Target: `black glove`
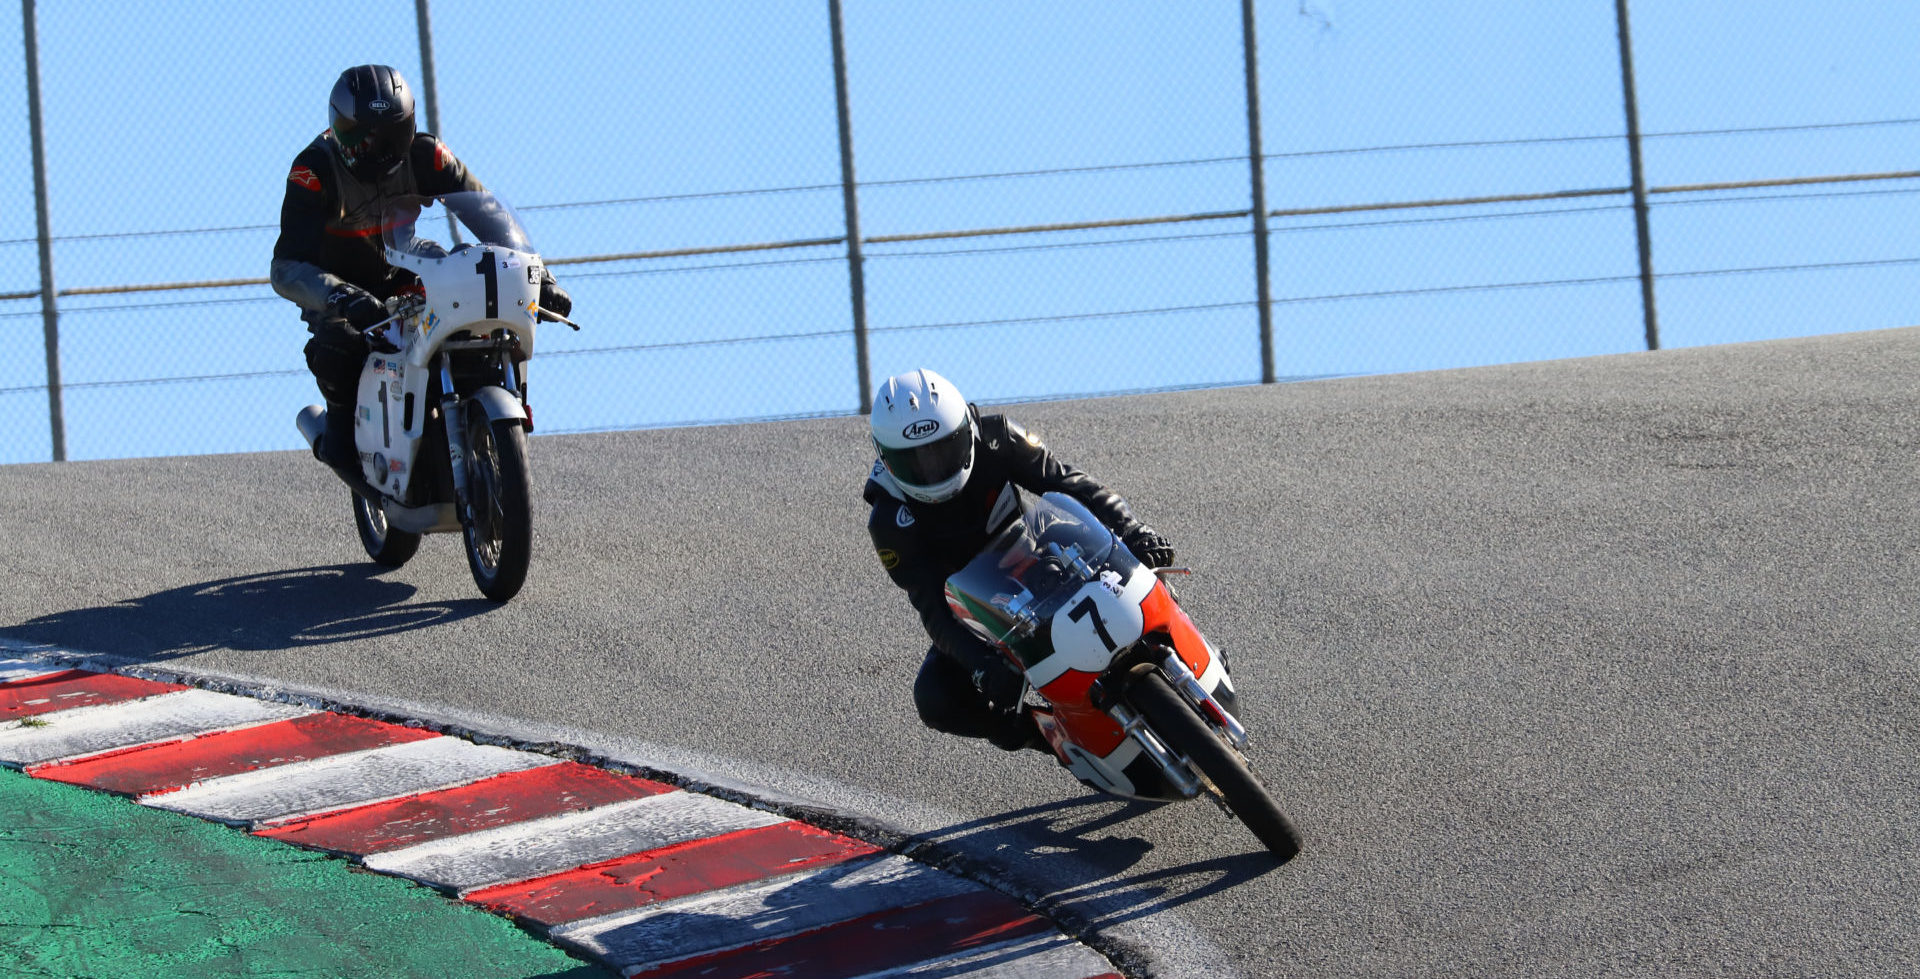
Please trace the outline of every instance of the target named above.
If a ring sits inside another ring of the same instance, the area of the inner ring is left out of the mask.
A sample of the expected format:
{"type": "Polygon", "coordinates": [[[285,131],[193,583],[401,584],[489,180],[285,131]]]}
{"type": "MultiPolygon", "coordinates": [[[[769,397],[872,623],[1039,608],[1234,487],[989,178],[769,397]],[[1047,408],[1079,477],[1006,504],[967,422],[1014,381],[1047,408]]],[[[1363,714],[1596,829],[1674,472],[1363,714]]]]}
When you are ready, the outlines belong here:
{"type": "Polygon", "coordinates": [[[542,310],[550,311],[560,316],[568,316],[572,308],[571,299],[568,293],[558,285],[550,273],[543,270],[539,305],[542,310]]]}
{"type": "Polygon", "coordinates": [[[1021,706],[1027,678],[1009,664],[1002,663],[975,670],[972,675],[975,686],[994,709],[1005,712],[1017,710],[1021,706]]]}
{"type": "Polygon", "coordinates": [[[1173,547],[1165,538],[1150,528],[1143,525],[1137,530],[1127,535],[1123,541],[1128,549],[1137,558],[1151,568],[1171,567],[1175,558],[1173,547]]]}
{"type": "Polygon", "coordinates": [[[384,305],[363,289],[350,285],[342,285],[327,296],[326,305],[332,314],[346,320],[355,331],[363,332],[374,325],[388,319],[389,315],[384,305]]]}

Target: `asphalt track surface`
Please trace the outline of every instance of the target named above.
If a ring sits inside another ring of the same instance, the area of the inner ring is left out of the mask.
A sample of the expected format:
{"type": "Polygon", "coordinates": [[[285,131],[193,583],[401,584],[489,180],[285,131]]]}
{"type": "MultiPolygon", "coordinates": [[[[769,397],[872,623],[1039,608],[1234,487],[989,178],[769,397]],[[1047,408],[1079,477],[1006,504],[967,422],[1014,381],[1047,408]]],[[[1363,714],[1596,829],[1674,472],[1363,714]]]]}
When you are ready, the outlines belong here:
{"type": "Polygon", "coordinates": [[[407,568],[385,572],[363,561],[342,488],[301,452],[0,467],[1,636],[530,739],[559,741],[743,791],[847,825],[918,838],[950,866],[1036,904],[1138,976],[1902,975],[1920,971],[1920,714],[1913,515],[1920,500],[1920,328],[1560,362],[1006,407],[1061,454],[1121,491],[1198,572],[1181,589],[1195,622],[1231,654],[1255,759],[1306,835],[1303,855],[1276,868],[1242,828],[1205,803],[1151,807],[1092,796],[1044,759],[932,734],[916,724],[908,689],[926,641],[868,547],[859,487],[870,459],[861,418],[535,438],[536,563],[527,590],[503,608],[478,597],[453,537],[429,538],[407,568]]]}

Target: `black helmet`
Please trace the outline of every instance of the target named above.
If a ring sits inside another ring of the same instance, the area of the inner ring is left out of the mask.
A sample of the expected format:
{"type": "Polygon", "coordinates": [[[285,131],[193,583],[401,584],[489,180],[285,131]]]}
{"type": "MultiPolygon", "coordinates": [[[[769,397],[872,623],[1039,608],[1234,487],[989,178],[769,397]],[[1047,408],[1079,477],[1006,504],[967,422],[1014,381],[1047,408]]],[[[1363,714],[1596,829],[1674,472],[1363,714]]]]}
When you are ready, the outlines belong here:
{"type": "Polygon", "coordinates": [[[381,65],[362,65],[347,69],[337,80],[330,97],[330,127],[349,172],[361,180],[373,180],[398,168],[405,160],[415,134],[414,99],[409,85],[395,69],[381,65]]]}

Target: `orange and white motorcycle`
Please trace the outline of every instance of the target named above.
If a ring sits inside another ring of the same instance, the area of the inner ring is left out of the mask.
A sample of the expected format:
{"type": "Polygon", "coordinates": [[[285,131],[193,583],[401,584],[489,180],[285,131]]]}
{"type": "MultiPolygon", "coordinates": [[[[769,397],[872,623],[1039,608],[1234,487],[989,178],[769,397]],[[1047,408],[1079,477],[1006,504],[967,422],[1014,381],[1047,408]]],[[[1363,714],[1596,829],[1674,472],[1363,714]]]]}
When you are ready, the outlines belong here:
{"type": "Polygon", "coordinates": [[[1247,733],[1234,715],[1235,695],[1224,656],[1193,624],[1162,577],[1187,569],[1146,567],[1081,503],[1064,494],[1048,493],[1035,500],[971,562],[946,580],[946,598],[956,616],[1020,667],[1039,703],[1026,706],[1063,764],[1085,784],[1113,795],[1170,802],[1205,794],[1236,817],[1283,863],[1301,848],[1299,832],[1246,760],[1247,733]]]}

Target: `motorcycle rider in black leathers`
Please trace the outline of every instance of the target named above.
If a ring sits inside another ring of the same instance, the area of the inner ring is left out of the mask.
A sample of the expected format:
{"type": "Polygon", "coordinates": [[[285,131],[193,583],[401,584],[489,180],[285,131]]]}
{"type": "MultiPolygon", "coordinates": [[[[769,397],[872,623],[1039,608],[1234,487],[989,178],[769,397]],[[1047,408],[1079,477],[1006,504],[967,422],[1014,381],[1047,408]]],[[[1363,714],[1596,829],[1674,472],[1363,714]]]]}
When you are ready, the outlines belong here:
{"type": "MultiPolygon", "coordinates": [[[[397,198],[436,196],[485,188],[436,136],[416,131],[412,90],[397,71],[381,64],[348,68],[336,81],[329,102],[330,126],[295,157],[289,175],[271,267],[271,284],[279,295],[299,305],[311,336],[304,354],[327,406],[325,435],[315,449],[320,458],[355,481],[359,459],[354,443],[352,416],[361,370],[373,346],[392,352],[383,334],[370,340],[362,332],[389,317],[382,301],[408,285],[412,275],[390,267],[384,257],[381,230],[382,211],[397,198]]],[[[571,299],[547,274],[539,301],[540,307],[565,317],[571,310],[571,299]]]]}
{"type": "Polygon", "coordinates": [[[868,529],[884,570],[907,595],[933,641],[914,684],[914,700],[923,723],[936,731],[985,739],[1006,750],[1049,750],[1030,714],[1020,707],[1025,678],[1006,656],[968,629],[948,608],[944,591],[946,577],[962,568],[1022,511],[1019,492],[1063,492],[1077,499],[1118,536],[1136,557],[1154,567],[1170,566],[1175,554],[1166,539],[1135,518],[1124,500],[1081,471],[1059,460],[1035,437],[1001,414],[982,415],[941,375],[923,369],[889,378],[877,390],[869,422],[878,454],[863,491],[871,508],[868,529]]]}

